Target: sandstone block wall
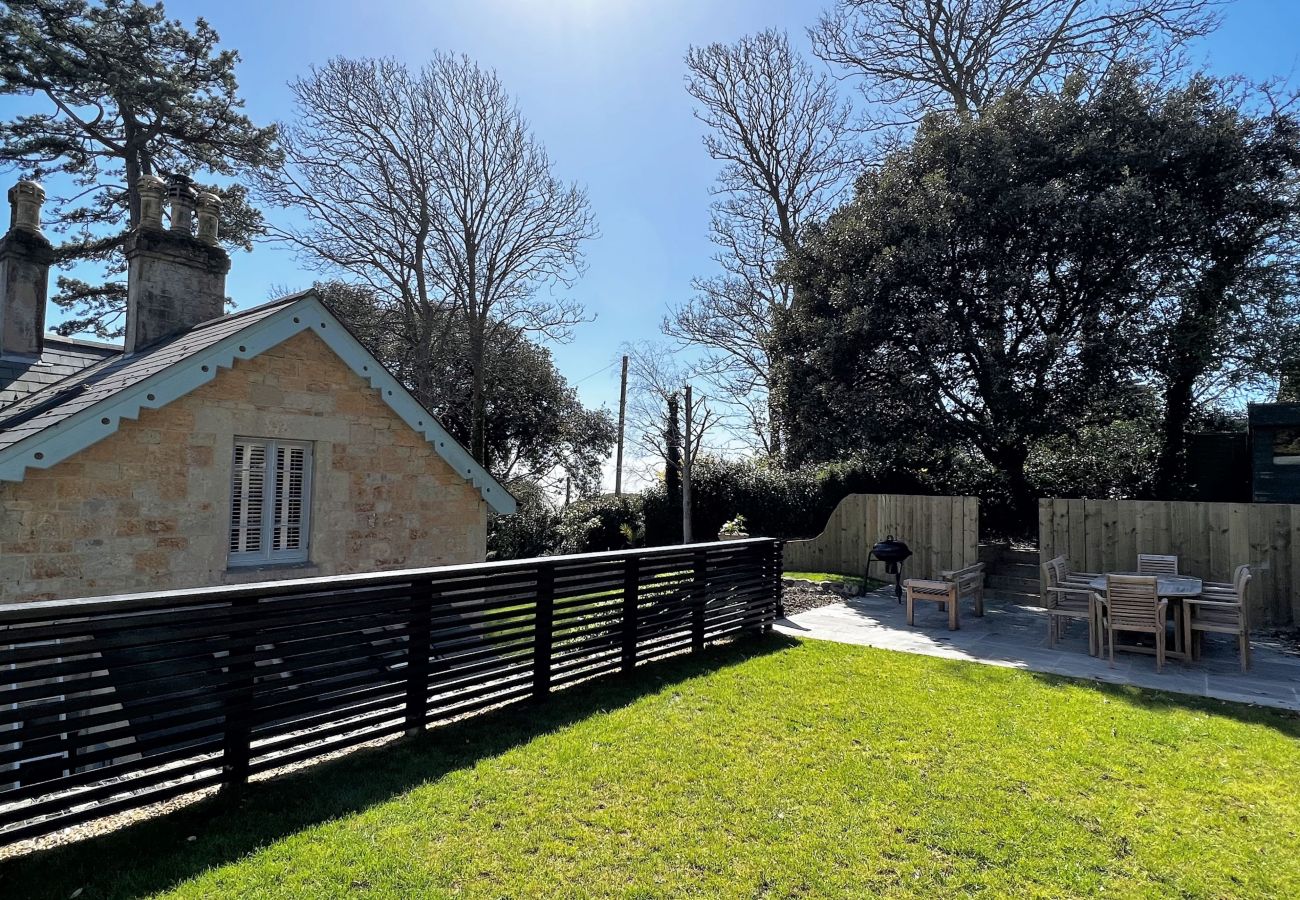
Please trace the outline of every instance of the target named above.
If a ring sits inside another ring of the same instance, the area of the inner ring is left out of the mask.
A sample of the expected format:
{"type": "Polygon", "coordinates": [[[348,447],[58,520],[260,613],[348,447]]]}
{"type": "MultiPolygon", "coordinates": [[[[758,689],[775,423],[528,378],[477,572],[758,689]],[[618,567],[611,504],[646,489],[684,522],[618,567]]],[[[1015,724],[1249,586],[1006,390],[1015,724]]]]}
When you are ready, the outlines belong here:
{"type": "Polygon", "coordinates": [[[483,561],[485,557],[487,508],[478,491],[457,474],[315,335],[306,331],[252,360],[240,361],[207,384],[163,409],[143,411],[138,421],[124,421],[117,432],[48,470],[29,469],[24,482],[0,484],[0,602],[87,596],[483,561]],[[227,557],[233,441],[235,436],[284,438],[314,443],[309,564],[257,568],[229,567],[227,557]]]}

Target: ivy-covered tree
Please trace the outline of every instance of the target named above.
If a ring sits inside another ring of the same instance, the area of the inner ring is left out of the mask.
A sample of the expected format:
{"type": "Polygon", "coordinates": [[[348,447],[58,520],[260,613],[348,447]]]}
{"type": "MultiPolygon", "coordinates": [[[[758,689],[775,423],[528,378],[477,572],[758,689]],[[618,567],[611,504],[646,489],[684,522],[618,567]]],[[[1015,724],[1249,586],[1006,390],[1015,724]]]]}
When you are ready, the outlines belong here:
{"type": "MultiPolygon", "coordinates": [[[[256,127],[243,112],[235,75],[238,53],[219,47],[219,35],[200,17],[191,29],[165,15],[164,7],[131,0],[7,0],[0,8],[0,96],[26,98],[13,106],[23,111],[0,123],[0,162],[35,178],[51,180],[50,228],[60,236],[56,260],[66,270],[88,263],[100,265],[103,281],[61,276],[55,302],[72,314],[60,327],[62,333],[93,331],[102,337],[120,334],[125,295],[121,249],[125,235],[139,220],[139,199],[133,187],[140,176],[179,172],[203,181],[277,163],[275,127],[256,127]]],[[[247,202],[244,186],[201,184],[223,197],[221,232],[224,244],[251,250],[251,238],[261,230],[261,217],[247,202]]]]}

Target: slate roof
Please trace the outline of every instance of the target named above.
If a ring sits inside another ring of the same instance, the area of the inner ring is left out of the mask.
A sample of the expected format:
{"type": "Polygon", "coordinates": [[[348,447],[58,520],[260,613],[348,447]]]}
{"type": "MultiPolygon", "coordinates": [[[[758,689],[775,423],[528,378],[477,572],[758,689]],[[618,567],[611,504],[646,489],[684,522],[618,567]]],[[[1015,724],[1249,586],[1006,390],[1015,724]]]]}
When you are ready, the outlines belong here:
{"type": "Polygon", "coordinates": [[[140,352],[125,356],[119,349],[100,345],[98,357],[80,369],[70,362],[71,373],[37,388],[14,402],[0,406],[0,481],[20,481],[29,467],[48,468],[112,433],[123,419],[136,419],[142,409],[162,407],[210,380],[240,358],[250,359],[303,331],[312,330],[411,427],[424,436],[434,451],[477,488],[492,510],[506,515],[515,512],[516,500],[441,425],[433,415],[355,338],[310,289],[263,305],[214,319],[140,352]]]}
{"type": "Polygon", "coordinates": [[[145,351],[127,356],[118,352],[70,374],[29,394],[16,402],[0,408],[0,450],[63,421],[81,410],[107,399],[177,362],[183,360],[263,318],[275,313],[285,305],[298,299],[301,295],[294,295],[264,305],[209,321],[145,351]]]}
{"type": "Polygon", "coordinates": [[[55,383],[109,357],[120,355],[121,347],[113,345],[67,338],[54,335],[46,335],[43,342],[43,351],[38,360],[26,361],[0,358],[0,410],[5,407],[48,385],[55,383]]]}

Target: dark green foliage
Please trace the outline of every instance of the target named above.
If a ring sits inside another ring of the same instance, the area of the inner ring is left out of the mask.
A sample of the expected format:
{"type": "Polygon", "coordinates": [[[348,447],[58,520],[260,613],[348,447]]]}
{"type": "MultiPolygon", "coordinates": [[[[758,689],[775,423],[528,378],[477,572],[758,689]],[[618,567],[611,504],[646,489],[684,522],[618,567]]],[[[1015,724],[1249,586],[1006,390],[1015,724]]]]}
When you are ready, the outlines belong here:
{"type": "MultiPolygon", "coordinates": [[[[555,365],[549,350],[534,342],[520,331],[503,325],[492,330],[490,353],[484,370],[487,423],[486,467],[509,488],[559,487],[567,477],[580,497],[599,490],[601,464],[613,449],[616,437],[614,421],[608,411],[587,409],[555,365]]],[[[440,313],[436,328],[444,334],[435,355],[421,357],[413,352],[411,342],[402,338],[403,320],[366,287],[325,281],[314,286],[319,295],[377,357],[406,384],[457,440],[468,447],[473,433],[472,383],[474,379],[468,335],[461,315],[452,309],[440,313]]]]}
{"type": "MultiPolygon", "coordinates": [[[[850,493],[940,493],[942,489],[924,475],[896,470],[860,457],[825,465],[810,465],[787,471],[750,459],[724,459],[709,457],[700,459],[692,473],[692,529],[698,540],[706,541],[715,539],[724,523],[739,514],[744,517],[749,535],[785,538],[810,537],[820,533],[834,507],[850,493]]],[[[662,485],[657,485],[644,493],[646,545],[668,544],[680,539],[680,508],[670,500],[662,485]]]]}
{"type": "Polygon", "coordinates": [[[513,486],[513,493],[517,501],[517,512],[512,515],[496,515],[489,518],[487,538],[487,557],[489,561],[512,559],[523,559],[554,554],[559,538],[560,516],[541,491],[534,485],[521,484],[513,486]]]}
{"type": "MultiPolygon", "coordinates": [[[[926,474],[903,473],[861,458],[831,464],[784,471],[757,460],[701,458],[693,472],[693,530],[698,541],[714,541],[725,521],[743,515],[750,535],[784,538],[810,537],[819,534],[836,505],[849,493],[871,492],[936,494],[951,490],[947,483],[929,479],[926,474]]],[[[501,559],[509,549],[532,556],[543,546],[556,553],[583,553],[643,546],[664,546],[681,542],[680,500],[671,498],[663,481],[638,494],[616,497],[608,494],[576,501],[557,515],[554,534],[548,539],[541,533],[548,521],[544,515],[526,510],[527,504],[521,503],[522,522],[505,524],[503,519],[493,526],[502,535],[497,539],[501,559]]]]}
{"type": "Polygon", "coordinates": [[[604,495],[574,502],[561,512],[558,532],[556,551],[561,554],[583,553],[625,549],[645,545],[644,530],[643,501],[639,495],[626,495],[619,497],[604,495]]]}
{"type": "MultiPolygon", "coordinates": [[[[119,334],[126,285],[111,279],[125,270],[120,251],[126,231],[139,221],[139,201],[133,186],[140,175],[180,172],[205,180],[203,175],[234,176],[246,168],[277,164],[274,127],[258,128],[243,114],[234,73],[239,54],[218,48],[218,34],[201,18],[191,30],[166,17],[163,7],[132,0],[10,0],[0,7],[0,95],[33,97],[48,107],[0,122],[0,159],[39,179],[52,175],[71,187],[69,199],[53,198],[53,231],[66,237],[56,250],[61,263],[100,262],[109,280],[102,284],[61,277],[56,302],[75,315],[60,328],[66,333],[92,329],[102,336],[119,334]]],[[[223,197],[221,232],[227,246],[251,249],[251,237],[261,232],[261,217],[247,202],[243,186],[206,186],[223,197]]]]}
{"type": "Polygon", "coordinates": [[[807,240],[786,271],[796,287],[796,303],[778,325],[773,345],[790,455],[795,462],[826,461],[863,448],[913,469],[940,471],[962,456],[982,460],[1021,523],[1032,523],[1038,489],[1071,481],[1081,490],[1137,489],[1148,448],[1135,433],[1112,478],[1104,478],[1105,457],[1089,461],[1092,472],[1067,476],[1070,437],[1084,433],[1100,453],[1122,424],[1148,415],[1151,382],[1159,388],[1160,450],[1173,453],[1196,409],[1184,387],[1247,382],[1294,332],[1297,311],[1285,301],[1296,205],[1292,194],[1297,148],[1295,123],[1285,115],[1251,117],[1222,85],[1201,78],[1173,92],[1154,90],[1126,71],[1117,71],[1087,96],[1072,85],[1056,96],[1007,97],[977,116],[937,115],[925,119],[912,142],[859,180],[855,197],[807,240]]]}
{"type": "Polygon", "coordinates": [[[1300,365],[1296,365],[1283,371],[1279,380],[1279,385],[1276,397],[1276,402],[1300,402],[1300,365]]]}

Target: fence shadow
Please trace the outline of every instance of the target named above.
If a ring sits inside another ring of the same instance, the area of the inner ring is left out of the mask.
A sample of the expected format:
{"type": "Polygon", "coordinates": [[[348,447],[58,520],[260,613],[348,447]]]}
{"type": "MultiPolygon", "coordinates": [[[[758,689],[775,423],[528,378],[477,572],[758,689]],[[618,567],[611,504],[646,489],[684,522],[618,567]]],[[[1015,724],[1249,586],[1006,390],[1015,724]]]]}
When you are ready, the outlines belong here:
{"type": "Polygon", "coordinates": [[[331,819],[351,815],[431,781],[596,714],[618,709],[674,683],[796,646],[798,641],[774,633],[709,648],[703,653],[672,657],[640,667],[632,675],[591,680],[552,695],[543,705],[512,705],[433,729],[418,737],[360,751],[273,779],[251,783],[237,795],[213,797],[117,830],[0,862],[0,896],[11,898],[131,898],[163,891],[210,868],[232,862],[272,842],[331,819]]]}

